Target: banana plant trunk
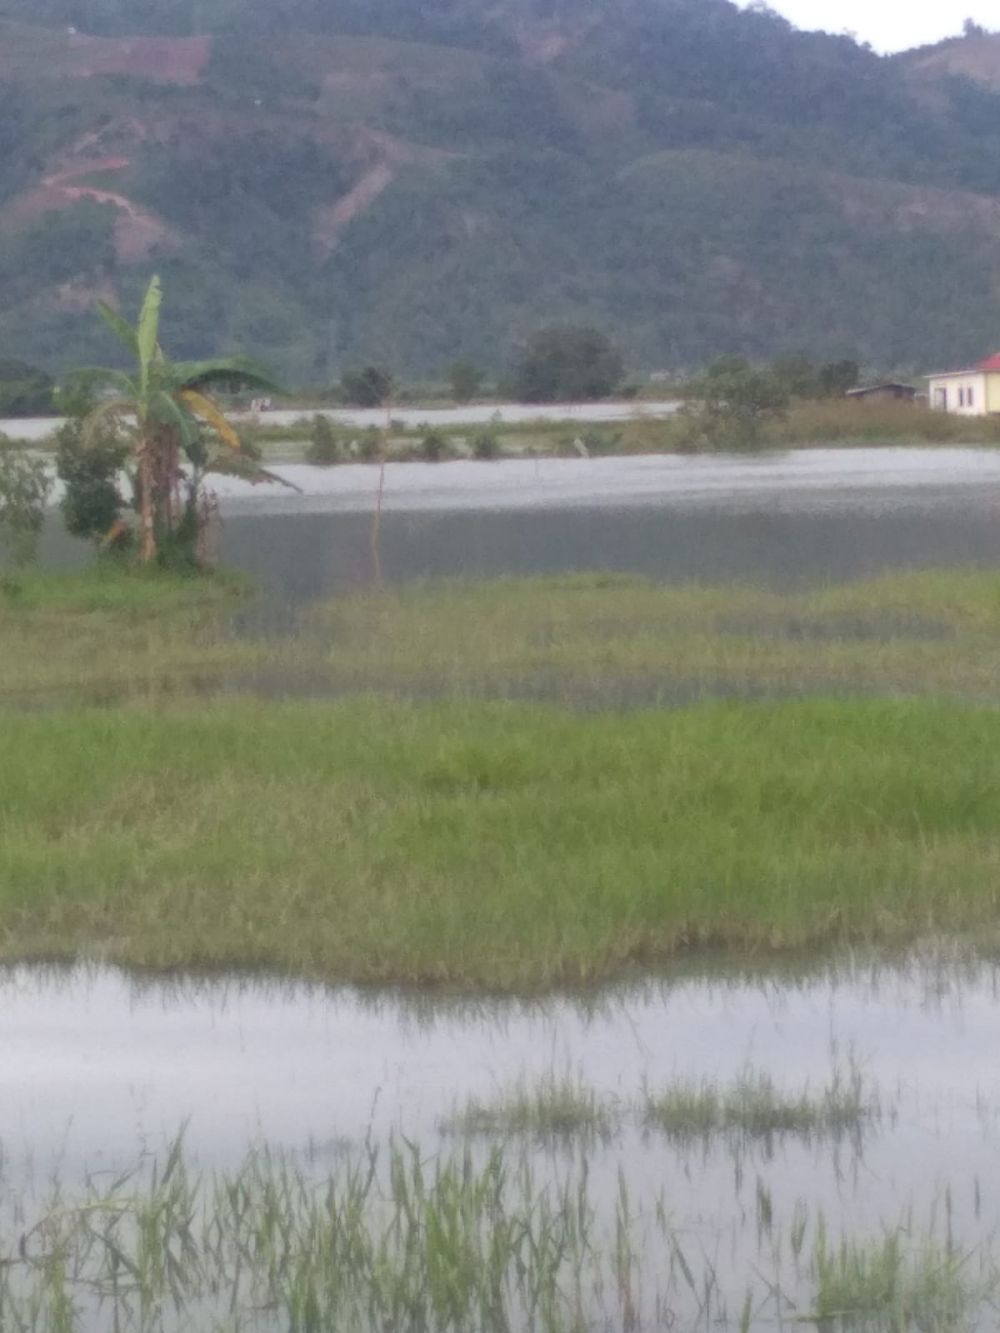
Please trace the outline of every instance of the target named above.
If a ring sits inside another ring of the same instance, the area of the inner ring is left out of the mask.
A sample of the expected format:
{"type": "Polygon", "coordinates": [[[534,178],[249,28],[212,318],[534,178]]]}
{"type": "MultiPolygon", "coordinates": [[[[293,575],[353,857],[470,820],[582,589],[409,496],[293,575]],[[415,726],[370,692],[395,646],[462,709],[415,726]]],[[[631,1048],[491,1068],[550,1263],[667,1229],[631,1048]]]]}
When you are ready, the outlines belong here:
{"type": "Polygon", "coordinates": [[[150,564],[156,559],[156,543],[154,509],[153,459],[151,455],[152,441],[147,433],[141,446],[139,475],[140,491],[141,547],[140,557],[142,564],[150,564]]]}

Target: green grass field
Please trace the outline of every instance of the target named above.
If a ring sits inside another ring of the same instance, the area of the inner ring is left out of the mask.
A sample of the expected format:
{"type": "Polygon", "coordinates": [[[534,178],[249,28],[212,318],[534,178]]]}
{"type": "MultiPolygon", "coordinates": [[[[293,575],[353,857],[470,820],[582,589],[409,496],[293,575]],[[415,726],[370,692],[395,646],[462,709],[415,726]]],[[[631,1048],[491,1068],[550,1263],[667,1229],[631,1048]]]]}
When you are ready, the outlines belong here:
{"type": "Polygon", "coordinates": [[[702,950],[749,958],[857,944],[899,946],[927,936],[975,931],[987,943],[1000,921],[1000,714],[995,707],[1000,641],[1000,580],[985,572],[919,573],[789,595],[749,588],[661,587],[638,580],[587,578],[419,587],[357,597],[319,608],[300,638],[270,646],[238,638],[229,626],[239,589],[229,582],[146,579],[106,570],[72,579],[27,579],[1,597],[0,955],[7,958],[95,956],[148,967],[260,967],[323,979],[523,990],[604,981],[702,950]],[[304,667],[328,682],[330,700],[273,703],[247,693],[243,675],[262,664],[292,681],[304,667]],[[649,697],[677,698],[681,685],[698,697],[685,707],[648,706],[649,697]],[[782,696],[720,700],[720,689],[782,696]],[[88,705],[100,683],[103,707],[88,705]]]}
{"type": "Polygon", "coordinates": [[[936,932],[991,931],[1000,918],[1000,712],[956,703],[827,701],[769,704],[707,704],[683,710],[584,715],[538,705],[445,702],[426,706],[361,696],[337,703],[270,706],[248,700],[148,710],[64,711],[6,717],[0,787],[0,949],[6,957],[94,955],[144,966],[263,967],[326,979],[430,983],[509,990],[598,981],[661,964],[691,949],[726,950],[742,957],[855,943],[902,944],[936,932]]]}

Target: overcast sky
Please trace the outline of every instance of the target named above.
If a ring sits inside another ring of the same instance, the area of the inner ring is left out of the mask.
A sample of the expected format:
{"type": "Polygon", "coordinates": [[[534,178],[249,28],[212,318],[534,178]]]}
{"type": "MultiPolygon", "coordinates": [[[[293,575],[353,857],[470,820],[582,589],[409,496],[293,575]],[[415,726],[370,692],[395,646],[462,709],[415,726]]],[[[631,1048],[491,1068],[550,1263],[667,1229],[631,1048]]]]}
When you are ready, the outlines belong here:
{"type": "Polygon", "coordinates": [[[944,37],[957,35],[961,30],[963,19],[968,16],[989,30],[1000,29],[1000,2],[994,0],[940,0],[768,0],[771,6],[800,28],[854,33],[859,41],[867,41],[878,51],[894,51],[938,41],[944,37]]]}

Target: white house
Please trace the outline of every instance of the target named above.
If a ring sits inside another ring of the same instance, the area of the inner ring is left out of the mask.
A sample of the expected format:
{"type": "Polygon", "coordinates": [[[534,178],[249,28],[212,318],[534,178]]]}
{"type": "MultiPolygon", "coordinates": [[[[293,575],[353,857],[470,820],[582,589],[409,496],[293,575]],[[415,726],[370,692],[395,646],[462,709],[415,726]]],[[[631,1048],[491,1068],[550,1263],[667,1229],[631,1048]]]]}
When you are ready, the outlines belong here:
{"type": "Polygon", "coordinates": [[[971,416],[981,416],[1000,412],[1000,354],[995,354],[970,369],[929,375],[929,404],[933,409],[971,416]]]}

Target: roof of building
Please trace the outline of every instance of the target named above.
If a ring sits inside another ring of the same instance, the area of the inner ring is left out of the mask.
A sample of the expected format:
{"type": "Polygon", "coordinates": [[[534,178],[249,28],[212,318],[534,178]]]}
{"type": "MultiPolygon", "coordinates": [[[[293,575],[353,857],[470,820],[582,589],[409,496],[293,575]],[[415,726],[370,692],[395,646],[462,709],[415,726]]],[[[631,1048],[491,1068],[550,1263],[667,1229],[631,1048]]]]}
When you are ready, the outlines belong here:
{"type": "Polygon", "coordinates": [[[1000,373],[1000,353],[996,353],[968,368],[935,373],[927,377],[933,379],[969,375],[980,373],[1000,373]]]}

